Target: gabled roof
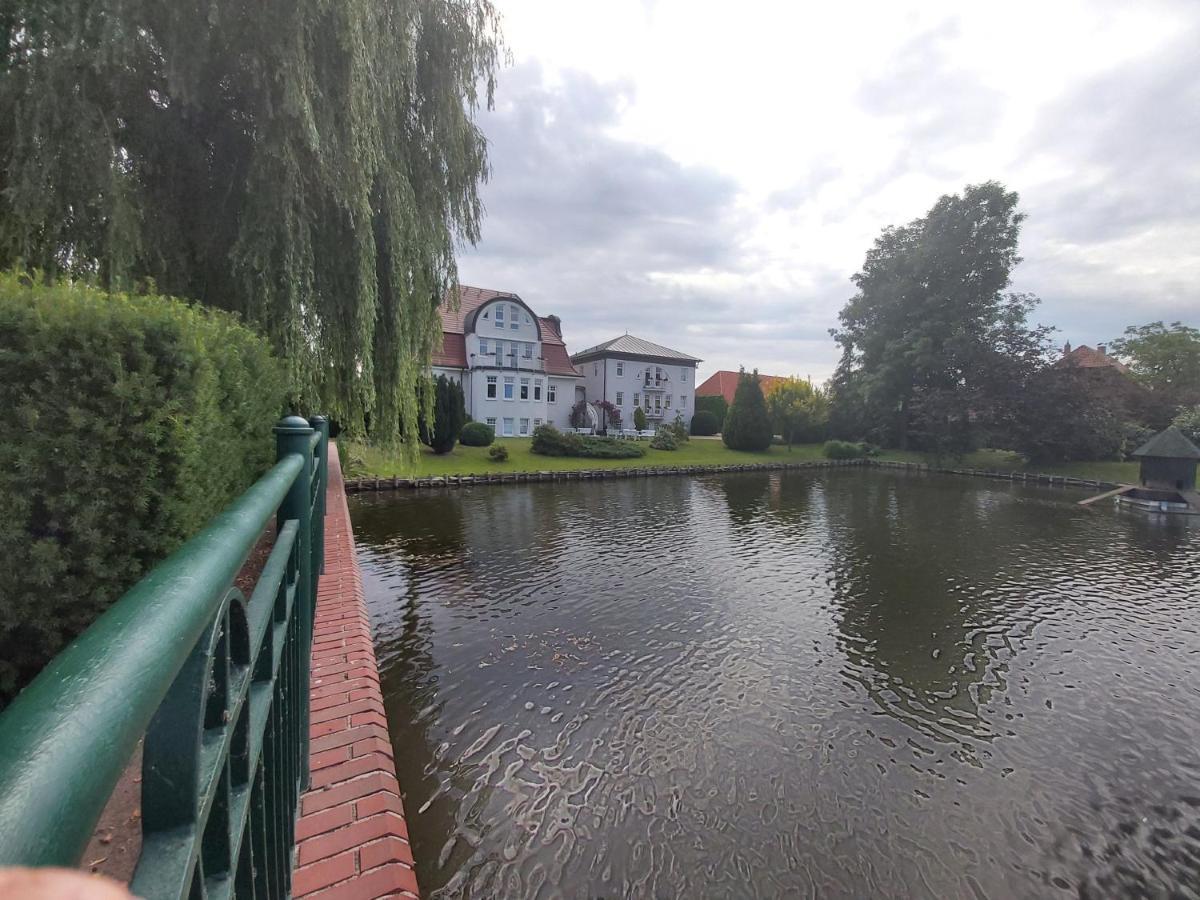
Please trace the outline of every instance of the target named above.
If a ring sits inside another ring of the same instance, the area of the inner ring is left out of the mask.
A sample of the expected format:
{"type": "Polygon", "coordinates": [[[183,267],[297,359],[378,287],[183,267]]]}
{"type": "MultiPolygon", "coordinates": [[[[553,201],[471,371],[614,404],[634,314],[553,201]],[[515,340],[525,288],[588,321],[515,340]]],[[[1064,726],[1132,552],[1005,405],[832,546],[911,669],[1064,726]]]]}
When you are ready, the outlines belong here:
{"type": "MultiPolygon", "coordinates": [[[[512,298],[528,309],[528,305],[514,292],[460,285],[458,309],[451,308],[448,297],[438,306],[442,321],[443,337],[441,345],[433,351],[432,365],[451,368],[468,368],[465,338],[468,319],[485,303],[497,298],[512,298]]],[[[537,321],[540,328],[544,367],[547,374],[578,377],[583,375],[572,364],[566,350],[559,326],[553,318],[537,316],[537,321]]]]}
{"type": "Polygon", "coordinates": [[[1170,458],[1177,459],[1200,459],[1200,449],[1177,427],[1173,425],[1157,434],[1131,454],[1136,457],[1170,458]]]}
{"type": "Polygon", "coordinates": [[[695,364],[702,360],[681,352],[631,335],[626,334],[571,355],[571,360],[577,363],[610,355],[621,355],[695,364]]]}
{"type": "MultiPolygon", "coordinates": [[[[739,373],[728,370],[719,370],[704,381],[696,390],[696,396],[723,396],[727,404],[732,404],[737,384],[739,373]]],[[[782,376],[765,375],[759,374],[760,388],[766,393],[779,382],[787,379],[782,376]]]]}
{"type": "Polygon", "coordinates": [[[1065,366],[1072,365],[1086,369],[1112,368],[1122,373],[1128,373],[1128,367],[1115,358],[1106,354],[1087,345],[1081,345],[1066,353],[1054,364],[1058,366],[1065,366]]]}

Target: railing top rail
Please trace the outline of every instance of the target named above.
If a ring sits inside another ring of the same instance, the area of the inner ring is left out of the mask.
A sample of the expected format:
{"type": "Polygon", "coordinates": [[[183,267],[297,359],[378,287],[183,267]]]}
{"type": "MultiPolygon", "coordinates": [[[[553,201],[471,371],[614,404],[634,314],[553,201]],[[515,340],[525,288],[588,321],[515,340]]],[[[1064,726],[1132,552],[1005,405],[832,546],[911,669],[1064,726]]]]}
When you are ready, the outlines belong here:
{"type": "Polygon", "coordinates": [[[306,465],[300,453],[287,454],[204,529],[144,577],[65,650],[0,714],[0,864],[75,866],[114,787],[171,684],[218,609],[225,594],[263,530],[306,465]]]}

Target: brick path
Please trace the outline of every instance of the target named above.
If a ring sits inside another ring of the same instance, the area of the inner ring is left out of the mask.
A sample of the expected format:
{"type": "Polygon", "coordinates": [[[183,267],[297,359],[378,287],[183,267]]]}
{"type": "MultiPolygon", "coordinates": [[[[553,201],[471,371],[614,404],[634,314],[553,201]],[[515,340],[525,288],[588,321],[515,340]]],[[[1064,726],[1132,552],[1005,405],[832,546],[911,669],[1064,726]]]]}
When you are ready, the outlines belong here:
{"type": "Polygon", "coordinates": [[[417,897],[418,889],[380,691],[379,679],[336,446],[329,445],[329,478],[325,530],[325,574],[320,578],[312,653],[310,739],[311,786],[303,798],[297,828],[293,897],[368,900],[388,896],[417,897]]]}

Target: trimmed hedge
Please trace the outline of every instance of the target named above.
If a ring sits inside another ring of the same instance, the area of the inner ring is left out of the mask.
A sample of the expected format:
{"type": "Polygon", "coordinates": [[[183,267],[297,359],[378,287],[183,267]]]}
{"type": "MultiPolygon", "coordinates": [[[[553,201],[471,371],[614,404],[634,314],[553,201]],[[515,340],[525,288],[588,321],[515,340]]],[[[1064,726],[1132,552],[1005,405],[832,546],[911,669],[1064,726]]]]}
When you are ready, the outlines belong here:
{"type": "Polygon", "coordinates": [[[195,532],[257,478],[273,462],[272,426],[284,409],[285,385],[282,369],[264,340],[231,315],[156,296],[112,295],[71,283],[35,284],[27,275],[0,272],[0,404],[9,418],[0,436],[0,583],[0,704],[6,702],[60,650],[157,562],[195,532]]]}
{"type": "Polygon", "coordinates": [[[574,433],[564,433],[548,423],[535,428],[532,435],[531,452],[538,455],[564,457],[608,458],[612,459],[641,457],[645,455],[645,450],[632,442],[598,437],[584,437],[574,433]]]}
{"type": "Polygon", "coordinates": [[[459,442],[465,446],[489,446],[495,441],[495,429],[485,423],[472,421],[465,424],[462,428],[459,435],[459,442]]]}
{"type": "Polygon", "coordinates": [[[691,434],[695,436],[711,436],[717,434],[720,428],[720,422],[715,414],[707,410],[699,410],[693,416],[691,423],[691,434]]]}
{"type": "Polygon", "coordinates": [[[828,458],[838,460],[865,458],[870,455],[870,446],[866,444],[839,440],[830,440],[823,445],[823,454],[828,458]]]}

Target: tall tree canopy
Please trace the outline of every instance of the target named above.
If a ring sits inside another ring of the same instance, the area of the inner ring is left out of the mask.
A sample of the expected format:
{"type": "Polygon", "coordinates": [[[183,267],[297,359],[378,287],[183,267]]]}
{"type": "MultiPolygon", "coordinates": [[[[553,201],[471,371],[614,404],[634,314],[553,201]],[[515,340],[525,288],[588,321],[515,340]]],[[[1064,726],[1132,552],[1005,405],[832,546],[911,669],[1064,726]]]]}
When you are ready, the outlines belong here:
{"type": "Polygon", "coordinates": [[[834,431],[844,433],[856,427],[874,439],[906,447],[914,423],[931,450],[959,449],[968,423],[990,399],[990,388],[1018,381],[1019,371],[1038,367],[1045,353],[1047,329],[1026,327],[1027,315],[1037,302],[1035,297],[1005,293],[1013,267],[1018,263],[1017,246],[1023,214],[1017,211],[1018,196],[995,181],[967,187],[961,195],[943,195],[925,216],[903,226],[886,228],[867,255],[863,268],[852,280],[859,291],[840,312],[841,327],[831,332],[842,348],[842,358],[834,380],[834,431]],[[847,418],[856,420],[858,426],[847,426],[847,418]]]}
{"type": "Polygon", "coordinates": [[[207,0],[203,4],[146,0],[10,0],[0,12],[6,43],[0,67],[0,267],[21,264],[117,287],[152,278],[159,290],[239,312],[269,335],[288,361],[301,404],[330,412],[350,429],[361,428],[368,415],[378,436],[394,437],[401,421],[407,445],[415,454],[418,387],[440,329],[435,306],[455,281],[455,243],[478,239],[481,211],[478,185],[488,175],[486,141],[472,119],[481,102],[490,105],[501,49],[497,18],[489,0],[207,0]]]}
{"type": "Polygon", "coordinates": [[[1200,404],[1200,330],[1175,321],[1168,327],[1161,321],[1141,326],[1128,326],[1123,337],[1110,342],[1113,353],[1128,362],[1135,377],[1148,388],[1175,413],[1180,409],[1200,404]]]}

